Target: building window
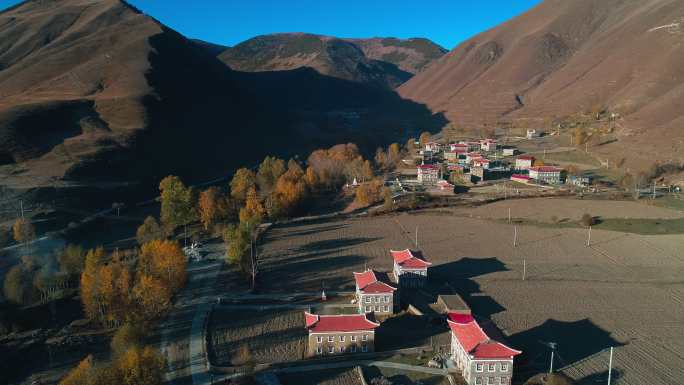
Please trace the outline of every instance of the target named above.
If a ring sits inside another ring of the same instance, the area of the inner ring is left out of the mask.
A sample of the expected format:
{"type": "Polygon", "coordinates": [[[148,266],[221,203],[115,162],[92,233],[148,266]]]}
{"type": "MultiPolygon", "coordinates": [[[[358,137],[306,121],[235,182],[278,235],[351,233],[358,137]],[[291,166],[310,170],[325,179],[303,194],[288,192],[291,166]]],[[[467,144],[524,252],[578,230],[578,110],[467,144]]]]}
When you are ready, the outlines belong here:
{"type": "Polygon", "coordinates": [[[369,306],[365,306],[365,312],[369,312],[371,311],[371,307],[369,306]]]}
{"type": "Polygon", "coordinates": [[[316,351],[318,355],[322,354],[322,350],[323,351],[321,346],[318,346],[316,350],[316,351]]]}
{"type": "Polygon", "coordinates": [[[368,303],[372,302],[371,301],[371,297],[370,296],[366,296],[365,298],[365,302],[368,303]]]}
{"type": "Polygon", "coordinates": [[[362,341],[367,341],[367,339],[368,335],[364,334],[362,337],[362,341]]]}
{"type": "Polygon", "coordinates": [[[374,311],[377,311],[375,312],[379,311],[379,309],[377,305],[374,306],[374,311]]]}
{"type": "Polygon", "coordinates": [[[329,353],[334,353],[334,346],[329,346],[328,349],[329,353]]]}
{"type": "Polygon", "coordinates": [[[374,297],[374,300],[376,303],[379,302],[379,297],[375,296],[377,297],[374,297]]]}
{"type": "Polygon", "coordinates": [[[504,363],[501,363],[501,371],[505,371],[504,372],[508,371],[508,364],[504,363]]]}
{"type": "Polygon", "coordinates": [[[476,377],[475,380],[475,384],[477,385],[481,385],[482,383],[482,378],[480,377],[476,377]]]}
{"type": "Polygon", "coordinates": [[[487,382],[489,384],[494,384],[495,382],[495,377],[488,377],[487,382]]]}
{"type": "Polygon", "coordinates": [[[340,335],[339,338],[340,342],[344,342],[345,341],[345,337],[344,335],[340,335]]]}
{"type": "Polygon", "coordinates": [[[390,302],[390,297],[389,296],[385,296],[385,302],[388,303],[390,302]]]}
{"type": "Polygon", "coordinates": [[[355,335],[353,335],[350,337],[352,342],[356,341],[357,340],[357,336],[355,335]]]}
{"type": "Polygon", "coordinates": [[[321,336],[317,336],[317,343],[322,343],[323,339],[323,337],[321,336]]]}
{"type": "Polygon", "coordinates": [[[508,379],[507,377],[501,377],[500,379],[501,385],[507,385],[509,384],[508,379]]]}
{"type": "Polygon", "coordinates": [[[488,372],[494,372],[495,370],[495,364],[493,363],[489,363],[488,366],[488,372]]]}
{"type": "Polygon", "coordinates": [[[363,344],[362,347],[362,352],[367,352],[368,350],[368,346],[365,344],[363,344]]]}
{"type": "Polygon", "coordinates": [[[350,350],[353,354],[354,353],[356,352],[356,345],[351,345],[350,350]]]}
{"type": "Polygon", "coordinates": [[[333,342],[334,340],[334,336],[328,336],[328,342],[333,342]]]}
{"type": "Polygon", "coordinates": [[[482,372],[483,370],[483,364],[481,363],[477,363],[476,366],[476,371],[478,372],[482,372]]]}
{"type": "Polygon", "coordinates": [[[345,346],[343,345],[339,347],[339,349],[340,353],[344,353],[345,351],[345,346]]]}
{"type": "Polygon", "coordinates": [[[389,312],[389,308],[386,304],[384,307],[384,311],[387,312],[389,312]]]}

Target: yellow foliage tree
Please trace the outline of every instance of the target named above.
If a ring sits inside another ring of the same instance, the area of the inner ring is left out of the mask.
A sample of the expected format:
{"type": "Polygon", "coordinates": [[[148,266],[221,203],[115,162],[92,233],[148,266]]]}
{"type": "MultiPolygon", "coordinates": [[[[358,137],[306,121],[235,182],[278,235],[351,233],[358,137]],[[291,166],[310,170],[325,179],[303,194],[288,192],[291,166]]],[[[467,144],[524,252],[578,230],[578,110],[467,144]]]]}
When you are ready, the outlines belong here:
{"type": "Polygon", "coordinates": [[[250,189],[256,188],[256,176],[253,171],[246,168],[241,168],[237,170],[230,183],[231,192],[231,196],[235,199],[241,202],[245,201],[248,193],[250,189]]]}
{"type": "Polygon", "coordinates": [[[144,319],[151,320],[159,317],[169,308],[171,299],[171,291],[162,281],[146,274],[140,274],[138,281],[133,289],[133,297],[144,319]]]}
{"type": "Polygon", "coordinates": [[[159,385],[163,383],[163,379],[165,363],[163,357],[154,349],[148,346],[144,348],[134,347],[130,348],[117,359],[114,364],[116,372],[120,379],[120,384],[127,385],[159,385]]]}
{"type": "Polygon", "coordinates": [[[376,203],[382,199],[382,192],[384,185],[382,180],[377,179],[363,184],[357,188],[355,196],[355,203],[361,206],[367,206],[376,203]]]}
{"type": "Polygon", "coordinates": [[[199,196],[198,207],[201,222],[206,230],[213,226],[219,218],[223,216],[222,211],[226,210],[222,206],[222,202],[224,202],[218,189],[214,187],[208,189],[201,192],[199,196]]]}
{"type": "Polygon", "coordinates": [[[182,287],[186,279],[187,260],[177,241],[168,240],[155,240],[145,244],[141,247],[140,258],[140,264],[143,273],[153,276],[158,279],[168,287],[171,292],[175,292],[182,287]]]}
{"type": "Polygon", "coordinates": [[[246,197],[245,206],[240,210],[239,217],[240,221],[244,223],[250,223],[253,225],[260,223],[263,219],[264,213],[265,215],[265,210],[259,199],[259,198],[255,189],[251,188],[248,192],[246,197]]]}
{"type": "Polygon", "coordinates": [[[24,244],[29,242],[33,240],[35,236],[35,229],[33,225],[28,221],[23,218],[17,218],[12,227],[13,231],[13,236],[16,242],[24,244]]]}

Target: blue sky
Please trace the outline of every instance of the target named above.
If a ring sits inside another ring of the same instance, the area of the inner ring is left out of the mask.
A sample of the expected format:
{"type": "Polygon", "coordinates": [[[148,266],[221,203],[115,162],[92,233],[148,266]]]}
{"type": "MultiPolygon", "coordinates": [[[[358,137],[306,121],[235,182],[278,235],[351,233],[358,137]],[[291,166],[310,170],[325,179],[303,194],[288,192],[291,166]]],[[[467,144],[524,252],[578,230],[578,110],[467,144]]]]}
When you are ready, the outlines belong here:
{"type": "MultiPolygon", "coordinates": [[[[306,32],[343,37],[426,37],[449,49],[466,39],[513,17],[538,4],[541,0],[430,0],[426,1],[408,0],[129,0],[133,5],[190,38],[197,38],[224,45],[234,45],[256,35],[280,32],[306,32]]],[[[0,9],[16,4],[17,0],[0,0],[0,9]]]]}

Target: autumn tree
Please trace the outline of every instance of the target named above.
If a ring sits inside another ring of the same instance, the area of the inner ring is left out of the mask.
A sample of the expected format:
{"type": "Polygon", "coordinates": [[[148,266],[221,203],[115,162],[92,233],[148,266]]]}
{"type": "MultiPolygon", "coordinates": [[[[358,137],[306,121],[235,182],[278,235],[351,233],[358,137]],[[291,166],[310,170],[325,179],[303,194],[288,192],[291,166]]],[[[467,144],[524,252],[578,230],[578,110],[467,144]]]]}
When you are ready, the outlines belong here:
{"type": "Polygon", "coordinates": [[[584,144],[587,142],[588,136],[587,132],[582,128],[578,127],[574,130],[573,135],[573,140],[575,144],[575,145],[579,146],[584,144]]]}
{"type": "Polygon", "coordinates": [[[304,181],[311,191],[314,191],[319,188],[320,180],[316,172],[313,167],[309,166],[306,170],[304,178],[304,181]]]}
{"type": "Polygon", "coordinates": [[[405,148],[407,152],[413,152],[416,148],[416,144],[415,146],[416,139],[414,138],[409,138],[407,142],[406,143],[405,148]]]}
{"type": "Polygon", "coordinates": [[[174,176],[168,176],[161,181],[159,186],[161,194],[161,222],[166,226],[174,228],[188,224],[196,218],[196,213],[194,203],[193,191],[190,187],[186,187],[178,177],[174,176]]]}
{"type": "Polygon", "coordinates": [[[163,229],[161,227],[154,217],[148,215],[141,226],[139,226],[136,232],[136,239],[139,245],[141,245],[154,240],[161,240],[165,238],[163,229]]]}
{"type": "Polygon", "coordinates": [[[227,217],[228,208],[226,199],[215,186],[201,192],[199,196],[198,207],[200,218],[205,230],[209,230],[218,220],[227,217]]]}
{"type": "Polygon", "coordinates": [[[139,348],[142,344],[144,334],[140,327],[130,322],[127,322],[119,328],[114,335],[110,344],[112,352],[115,356],[119,356],[131,348],[139,348]]]}
{"type": "Polygon", "coordinates": [[[274,199],[277,199],[278,205],[283,215],[291,215],[301,208],[308,195],[308,189],[304,174],[301,168],[293,164],[284,175],[279,178],[274,191],[274,199]]]}
{"type": "Polygon", "coordinates": [[[71,276],[79,274],[83,271],[85,264],[85,257],[86,253],[80,245],[69,244],[59,253],[58,258],[60,269],[71,276]]]}
{"type": "Polygon", "coordinates": [[[169,288],[170,292],[175,292],[182,287],[185,282],[186,274],[187,260],[178,242],[170,240],[155,240],[142,245],[139,258],[141,271],[158,279],[169,288]]]}
{"type": "Polygon", "coordinates": [[[383,201],[383,208],[386,210],[392,210],[394,203],[391,188],[384,186],[381,192],[381,196],[383,201]]]}
{"type": "Polygon", "coordinates": [[[375,176],[374,173],[373,169],[369,160],[365,160],[363,163],[362,170],[362,175],[363,181],[371,180],[375,176]]]}
{"type": "Polygon", "coordinates": [[[235,173],[230,183],[231,195],[234,199],[240,202],[244,202],[250,189],[256,189],[256,176],[253,171],[246,168],[239,168],[235,173]]]}
{"type": "Polygon", "coordinates": [[[355,197],[355,203],[361,206],[367,206],[376,203],[382,199],[382,189],[384,186],[383,180],[377,179],[360,185],[356,190],[355,197]]]}
{"type": "Polygon", "coordinates": [[[257,251],[255,245],[255,238],[257,229],[248,223],[241,223],[236,226],[234,225],[227,228],[224,235],[224,239],[227,247],[227,258],[230,263],[236,266],[244,273],[251,276],[252,288],[254,288],[258,271],[258,260],[257,251]]]}
{"type": "Polygon", "coordinates": [[[595,220],[593,216],[591,214],[587,213],[583,214],[580,220],[581,224],[586,227],[587,227],[591,226],[595,224],[595,220]]]}
{"type": "Polygon", "coordinates": [[[259,199],[258,195],[255,189],[251,188],[248,192],[246,198],[245,205],[240,211],[239,216],[240,222],[247,222],[255,224],[261,223],[265,214],[265,210],[259,199]]]}
{"type": "Polygon", "coordinates": [[[358,147],[352,143],[335,145],[328,149],[320,149],[311,153],[308,159],[308,164],[317,175],[320,189],[327,190],[337,189],[347,181],[348,169],[348,164],[361,156],[358,147]]]}
{"type": "Polygon", "coordinates": [[[109,365],[96,365],[91,354],[84,359],[59,382],[59,385],[109,385],[116,382],[115,376],[111,372],[109,365]]]}
{"type": "Polygon", "coordinates": [[[279,177],[286,172],[285,162],[281,159],[275,157],[267,156],[260,165],[256,176],[256,180],[260,191],[263,193],[270,193],[275,187],[275,185],[279,177]]]}
{"type": "Polygon", "coordinates": [[[20,305],[24,305],[30,302],[32,286],[32,279],[29,271],[22,265],[15,265],[6,273],[3,284],[3,289],[4,297],[11,302],[20,305]]]}
{"type": "Polygon", "coordinates": [[[164,381],[164,375],[165,363],[163,358],[157,350],[148,346],[143,348],[137,347],[130,348],[116,359],[114,363],[114,369],[117,375],[120,380],[119,384],[126,385],[161,385],[164,381]]]}
{"type": "Polygon", "coordinates": [[[432,140],[431,136],[429,132],[422,132],[419,137],[419,141],[421,149],[422,148],[424,148],[424,146],[432,140]]]}
{"type": "Polygon", "coordinates": [[[388,146],[387,154],[388,156],[388,161],[393,167],[397,167],[396,166],[401,159],[401,149],[398,143],[393,143],[388,146]]]}
{"type": "Polygon", "coordinates": [[[170,307],[172,294],[170,288],[158,278],[145,274],[139,274],[137,282],[133,289],[132,294],[133,302],[135,303],[139,313],[143,320],[150,320],[159,318],[170,307]]]}
{"type": "Polygon", "coordinates": [[[106,305],[102,291],[100,279],[100,270],[105,262],[105,256],[104,249],[98,248],[89,250],[85,258],[85,264],[84,269],[81,275],[80,285],[81,293],[81,298],[86,316],[91,320],[104,321],[106,305]]]}
{"type": "Polygon", "coordinates": [[[26,244],[34,239],[35,235],[35,228],[31,222],[22,218],[18,218],[14,223],[12,228],[13,236],[16,242],[26,244]]]}
{"type": "Polygon", "coordinates": [[[0,226],[0,247],[3,247],[7,245],[10,239],[10,231],[7,227],[3,226],[0,226]]]}

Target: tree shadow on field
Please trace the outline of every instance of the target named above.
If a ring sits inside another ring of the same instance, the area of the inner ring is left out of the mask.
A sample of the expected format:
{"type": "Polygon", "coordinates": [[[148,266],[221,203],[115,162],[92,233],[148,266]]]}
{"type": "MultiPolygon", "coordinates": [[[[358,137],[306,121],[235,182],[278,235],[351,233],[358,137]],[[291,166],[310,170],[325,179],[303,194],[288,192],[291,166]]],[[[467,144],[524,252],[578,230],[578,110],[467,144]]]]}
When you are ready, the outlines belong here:
{"type": "Polygon", "coordinates": [[[268,290],[285,290],[290,292],[319,291],[324,285],[327,290],[339,290],[353,280],[351,270],[359,271],[368,258],[360,255],[344,255],[342,256],[329,256],[324,258],[304,259],[304,257],[294,259],[286,264],[272,262],[263,267],[261,278],[268,290]],[[349,270],[348,274],[341,272],[349,270]]]}
{"type": "MultiPolygon", "coordinates": [[[[607,383],[608,375],[608,371],[606,370],[599,373],[592,374],[584,377],[576,381],[576,385],[593,385],[607,383]]],[[[611,383],[616,384],[620,384],[619,380],[623,377],[623,370],[613,367],[611,374],[611,383]]]]}
{"type": "Polygon", "coordinates": [[[601,328],[588,319],[569,322],[550,319],[533,328],[513,335],[508,338],[513,347],[523,351],[522,355],[516,358],[516,365],[521,366],[521,373],[549,370],[551,351],[549,343],[557,343],[554,357],[554,367],[559,368],[572,365],[596,355],[604,354],[607,364],[608,356],[607,349],[611,347],[617,347],[625,345],[612,338],[609,332],[601,328]]]}
{"type": "Polygon", "coordinates": [[[324,240],[311,242],[297,249],[296,252],[303,253],[325,251],[338,251],[341,249],[374,241],[381,238],[358,237],[353,238],[347,238],[324,240]]]}
{"type": "Polygon", "coordinates": [[[281,234],[277,237],[284,237],[282,238],[292,237],[303,236],[326,232],[330,231],[334,231],[348,227],[347,225],[339,224],[331,224],[331,225],[316,227],[305,229],[298,231],[288,231],[283,234],[281,234]]]}

